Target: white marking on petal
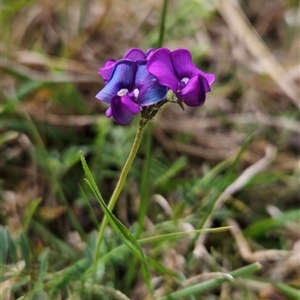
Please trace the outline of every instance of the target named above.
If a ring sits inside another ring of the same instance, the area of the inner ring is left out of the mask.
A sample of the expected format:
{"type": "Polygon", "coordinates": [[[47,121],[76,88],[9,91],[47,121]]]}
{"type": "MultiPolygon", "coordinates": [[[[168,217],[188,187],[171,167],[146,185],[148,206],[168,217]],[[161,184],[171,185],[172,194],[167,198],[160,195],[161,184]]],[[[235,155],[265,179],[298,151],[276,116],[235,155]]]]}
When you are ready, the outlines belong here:
{"type": "Polygon", "coordinates": [[[136,101],[137,101],[139,93],[139,90],[138,89],[134,89],[133,93],[136,101]]]}
{"type": "Polygon", "coordinates": [[[182,80],[181,78],[181,82],[184,82],[186,85],[187,83],[190,79],[186,77],[185,76],[182,80]]]}
{"type": "Polygon", "coordinates": [[[117,95],[121,97],[126,95],[128,93],[128,89],[124,88],[120,90],[119,90],[117,94],[117,95]]]}

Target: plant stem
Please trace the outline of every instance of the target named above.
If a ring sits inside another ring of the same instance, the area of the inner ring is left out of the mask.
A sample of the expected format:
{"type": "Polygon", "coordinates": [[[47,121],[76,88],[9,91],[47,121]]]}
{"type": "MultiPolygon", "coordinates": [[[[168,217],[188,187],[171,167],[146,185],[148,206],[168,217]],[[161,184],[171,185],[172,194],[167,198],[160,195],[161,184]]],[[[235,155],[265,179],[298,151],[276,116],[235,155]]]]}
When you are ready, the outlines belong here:
{"type": "Polygon", "coordinates": [[[161,16],[160,25],[159,37],[157,43],[157,48],[158,48],[162,47],[164,38],[165,28],[166,17],[168,2],[168,0],[164,0],[163,3],[161,16]]]}
{"type": "MultiPolygon", "coordinates": [[[[121,192],[123,188],[129,171],[139,148],[140,144],[147,122],[148,121],[143,118],[141,118],[139,124],[135,137],[131,150],[125,163],[120,175],[119,179],[112,195],[109,201],[108,206],[108,210],[112,211],[121,192]]],[[[94,262],[96,263],[98,251],[101,243],[103,239],[106,226],[107,226],[108,220],[105,214],[99,231],[98,237],[95,254],[94,258],[94,262]]]]}

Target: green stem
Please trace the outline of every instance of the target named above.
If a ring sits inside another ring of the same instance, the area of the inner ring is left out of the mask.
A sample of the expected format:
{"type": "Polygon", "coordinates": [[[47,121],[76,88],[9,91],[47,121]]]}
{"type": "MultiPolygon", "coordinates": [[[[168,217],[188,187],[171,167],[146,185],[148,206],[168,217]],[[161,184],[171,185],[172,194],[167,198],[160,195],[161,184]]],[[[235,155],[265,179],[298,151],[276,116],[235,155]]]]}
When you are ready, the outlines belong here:
{"type": "MultiPolygon", "coordinates": [[[[129,171],[139,148],[140,144],[147,122],[148,121],[143,118],[141,118],[139,124],[131,150],[122,170],[119,179],[112,195],[109,201],[108,206],[108,210],[112,211],[121,192],[123,188],[129,171]]],[[[98,237],[95,254],[94,259],[95,264],[97,260],[97,256],[99,249],[99,248],[104,236],[105,229],[108,223],[108,219],[107,218],[105,214],[99,231],[98,237]]]]}
{"type": "Polygon", "coordinates": [[[168,0],[164,0],[163,3],[161,16],[160,25],[159,37],[158,39],[157,46],[158,48],[162,47],[164,38],[165,27],[166,17],[168,2],[168,0]]]}

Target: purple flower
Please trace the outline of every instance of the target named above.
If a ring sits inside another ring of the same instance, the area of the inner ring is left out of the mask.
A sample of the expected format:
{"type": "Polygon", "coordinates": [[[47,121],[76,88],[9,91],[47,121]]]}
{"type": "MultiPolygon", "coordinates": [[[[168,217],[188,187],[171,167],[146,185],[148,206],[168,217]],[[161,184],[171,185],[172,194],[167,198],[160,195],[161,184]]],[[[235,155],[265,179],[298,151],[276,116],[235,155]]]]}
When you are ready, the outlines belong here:
{"type": "Polygon", "coordinates": [[[141,107],[155,104],[164,99],[167,93],[167,87],[160,85],[155,77],[148,72],[146,68],[146,63],[145,54],[143,53],[145,59],[141,60],[138,58],[142,57],[141,52],[132,49],[131,52],[127,53],[127,59],[122,59],[117,62],[109,61],[101,71],[102,78],[108,78],[107,83],[101,91],[96,96],[96,98],[110,105],[110,107],[106,112],[107,117],[113,116],[114,118],[119,124],[124,125],[128,124],[131,120],[133,116],[141,111],[141,107]],[[130,57],[135,59],[130,60],[128,58],[130,57]]]}
{"type": "Polygon", "coordinates": [[[164,48],[160,48],[149,55],[147,66],[148,71],[156,77],[159,83],[170,88],[175,94],[179,100],[184,102],[187,105],[193,107],[201,105],[205,102],[206,93],[210,91],[210,86],[215,79],[215,75],[205,73],[199,69],[193,64],[191,54],[187,49],[179,49],[171,52],[169,49],[164,48]]]}
{"type": "MultiPolygon", "coordinates": [[[[150,48],[150,49],[147,50],[146,54],[140,49],[136,48],[132,48],[126,53],[123,59],[126,59],[131,60],[135,62],[141,60],[146,60],[147,56],[154,50],[150,48]]],[[[105,67],[100,68],[98,72],[103,78],[106,84],[110,79],[116,63],[116,60],[112,59],[108,59],[110,60],[107,60],[104,66],[105,67]]]]}

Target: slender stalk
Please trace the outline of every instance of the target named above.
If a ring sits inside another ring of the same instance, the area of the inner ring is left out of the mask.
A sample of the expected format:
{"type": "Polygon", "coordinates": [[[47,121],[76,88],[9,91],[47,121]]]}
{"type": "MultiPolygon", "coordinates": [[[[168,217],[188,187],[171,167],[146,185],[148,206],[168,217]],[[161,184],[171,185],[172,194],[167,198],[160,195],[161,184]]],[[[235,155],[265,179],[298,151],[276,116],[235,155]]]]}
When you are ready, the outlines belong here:
{"type": "Polygon", "coordinates": [[[157,46],[158,48],[162,47],[164,38],[165,28],[166,17],[168,2],[168,0],[164,0],[163,3],[161,16],[160,25],[159,38],[157,42],[157,46]]]}
{"type": "MultiPolygon", "coordinates": [[[[108,206],[108,210],[112,211],[121,192],[123,188],[129,171],[139,148],[140,144],[147,122],[148,121],[142,118],[141,117],[139,124],[135,137],[131,150],[125,163],[120,175],[119,179],[112,195],[109,201],[108,206]]],[[[95,254],[94,258],[94,262],[96,262],[97,258],[98,251],[101,243],[103,239],[104,234],[108,221],[108,220],[105,214],[102,222],[98,236],[98,237],[95,254]]]]}

